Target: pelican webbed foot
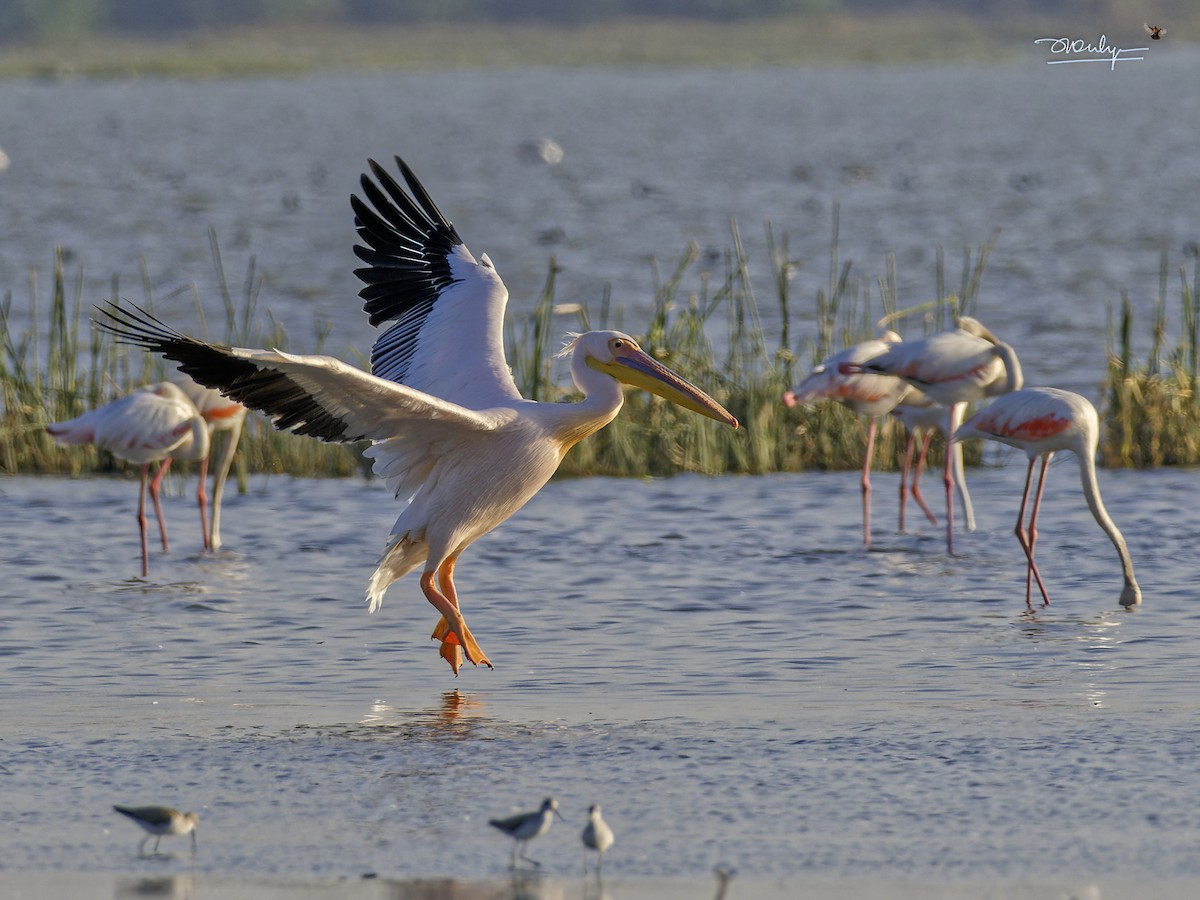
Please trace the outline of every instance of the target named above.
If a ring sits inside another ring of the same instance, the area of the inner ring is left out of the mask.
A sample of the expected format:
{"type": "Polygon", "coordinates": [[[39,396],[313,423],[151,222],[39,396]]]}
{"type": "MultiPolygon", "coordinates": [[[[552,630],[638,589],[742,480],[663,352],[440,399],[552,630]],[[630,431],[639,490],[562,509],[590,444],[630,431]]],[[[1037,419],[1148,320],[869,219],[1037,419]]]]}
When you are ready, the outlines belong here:
{"type": "Polygon", "coordinates": [[[430,638],[441,642],[439,654],[451,667],[456,676],[459,671],[464,657],[474,665],[486,665],[490,670],[494,668],[474,638],[464,620],[460,617],[458,631],[453,627],[445,616],[441,616],[430,638]]]}

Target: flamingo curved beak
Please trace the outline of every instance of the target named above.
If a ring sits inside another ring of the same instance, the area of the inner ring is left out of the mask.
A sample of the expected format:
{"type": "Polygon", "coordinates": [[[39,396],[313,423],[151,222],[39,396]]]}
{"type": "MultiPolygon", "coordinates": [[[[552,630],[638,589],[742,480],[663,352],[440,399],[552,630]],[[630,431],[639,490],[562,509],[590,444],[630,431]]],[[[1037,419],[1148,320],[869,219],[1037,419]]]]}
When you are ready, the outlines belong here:
{"type": "Polygon", "coordinates": [[[586,357],[586,364],[595,370],[603,372],[626,384],[641,388],[685,408],[738,429],[738,420],[707,394],[684,379],[641,350],[633,347],[626,347],[618,351],[611,362],[603,362],[591,356],[586,357]]]}

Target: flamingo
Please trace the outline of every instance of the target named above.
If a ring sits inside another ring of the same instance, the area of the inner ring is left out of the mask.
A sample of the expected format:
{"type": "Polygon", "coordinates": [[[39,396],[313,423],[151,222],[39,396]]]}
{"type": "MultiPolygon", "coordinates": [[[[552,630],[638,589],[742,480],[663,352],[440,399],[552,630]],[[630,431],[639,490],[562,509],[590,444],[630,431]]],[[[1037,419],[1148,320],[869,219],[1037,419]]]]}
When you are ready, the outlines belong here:
{"type": "Polygon", "coordinates": [[[139,345],[180,363],[181,372],[270,417],[276,428],[335,442],[372,441],[365,454],[396,497],[410,501],[393,526],[385,552],[367,587],[368,611],[377,610],[389,585],[421,566],[420,589],[440,615],[432,636],[456,676],[464,655],[472,664],[493,667],[465,623],[453,578],[454,567],[465,548],[519,510],[550,478],[571,446],[611,422],[623,405],[622,383],[642,387],[676,404],[736,428],[738,421],[713,399],[647,355],[630,335],[611,330],[575,335],[562,351],[584,400],[576,403],[541,403],[521,398],[504,357],[502,327],[507,290],[486,253],[476,260],[403,160],[395,159],[409,192],[373,160],[360,181],[366,201],[351,197],[360,240],[354,251],[367,265],[355,272],[366,285],[360,292],[371,324],[392,323],[372,347],[370,374],[330,357],[220,346],[188,337],[141,310],[107,304],[103,326],[124,342],[139,345]]]}
{"type": "Polygon", "coordinates": [[[1099,421],[1095,407],[1079,394],[1055,388],[1027,388],[1002,396],[971,417],[954,434],[952,440],[957,442],[974,437],[997,441],[1023,450],[1029,459],[1026,481],[1014,532],[1027,557],[1027,606],[1031,607],[1032,581],[1036,580],[1046,606],[1050,604],[1049,597],[1034,557],[1037,534],[1037,519],[1044,489],[1047,468],[1054,453],[1061,450],[1070,450],[1078,460],[1083,492],[1092,515],[1114,544],[1121,562],[1124,584],[1119,603],[1126,607],[1141,604],[1142,598],[1126,543],[1120,531],[1107,512],[1100,495],[1094,460],[1099,440],[1099,421]],[[1032,482],[1035,462],[1041,458],[1037,490],[1031,507],[1028,528],[1024,523],[1032,482]]]}
{"type": "MultiPolygon", "coordinates": [[[[999,340],[977,320],[964,316],[959,318],[955,329],[934,334],[921,340],[892,344],[885,352],[860,364],[843,363],[842,368],[851,372],[869,372],[896,376],[920,390],[931,400],[947,408],[943,430],[946,435],[953,435],[961,422],[966,402],[1015,391],[1023,385],[1023,375],[1015,350],[999,340]]],[[[953,454],[947,452],[944,469],[947,519],[946,526],[947,553],[953,556],[953,454]]]]}
{"type": "MultiPolygon", "coordinates": [[[[930,400],[918,389],[912,388],[890,414],[903,424],[907,433],[907,438],[900,479],[899,530],[905,532],[905,517],[910,473],[912,496],[932,524],[937,525],[937,519],[925,501],[919,487],[919,480],[924,469],[934,430],[941,430],[946,418],[946,409],[930,400]],[[918,437],[922,440],[914,469],[913,458],[918,437]]],[[[975,531],[976,525],[971,500],[966,481],[961,444],[950,444],[948,451],[954,454],[952,471],[968,531],[975,531]]]]}
{"type": "Polygon", "coordinates": [[[180,379],[177,383],[199,411],[209,429],[211,442],[219,432],[226,435],[221,455],[214,473],[211,513],[211,532],[208,531],[205,513],[207,472],[209,465],[209,455],[200,462],[197,499],[201,509],[205,548],[214,551],[221,548],[220,523],[221,508],[225,483],[229,474],[248,410],[242,405],[228,399],[215,390],[198,384],[190,378],[180,379]]]}
{"type": "Polygon", "coordinates": [[[859,371],[843,371],[843,365],[856,365],[880,355],[902,339],[898,334],[888,331],[879,338],[852,345],[822,362],[793,390],[783,393],[782,402],[787,409],[829,398],[840,402],[858,414],[868,416],[866,444],[860,482],[863,512],[863,543],[869,546],[871,538],[870,496],[871,492],[870,473],[879,417],[893,411],[911,388],[896,377],[859,371]]]}
{"type": "MultiPolygon", "coordinates": [[[[123,460],[140,464],[140,482],[137,518],[140,530],[143,578],[148,576],[147,519],[145,513],[145,498],[150,462],[159,464],[149,486],[164,551],[170,549],[160,499],[160,485],[174,459],[192,461],[206,458],[209,451],[209,432],[202,416],[180,388],[168,381],[144,387],[73,419],[47,425],[47,430],[60,445],[92,444],[123,460]]],[[[205,512],[201,509],[202,526],[205,512]]]]}

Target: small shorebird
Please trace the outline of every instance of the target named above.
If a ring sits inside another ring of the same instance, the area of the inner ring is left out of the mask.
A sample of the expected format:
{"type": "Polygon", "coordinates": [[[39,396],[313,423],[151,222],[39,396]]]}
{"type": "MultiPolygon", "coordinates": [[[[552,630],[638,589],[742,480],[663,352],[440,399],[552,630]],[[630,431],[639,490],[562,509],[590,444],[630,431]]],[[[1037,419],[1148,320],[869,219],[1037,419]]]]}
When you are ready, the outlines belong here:
{"type": "Polygon", "coordinates": [[[524,845],[529,841],[547,832],[552,822],[552,817],[556,815],[562,818],[557,809],[557,803],[552,797],[546,797],[537,811],[521,812],[505,818],[489,820],[489,824],[516,840],[510,867],[515,869],[518,856],[535,866],[540,866],[539,862],[524,855],[524,845]]]}
{"type": "Polygon", "coordinates": [[[158,806],[129,807],[114,805],[114,810],[128,817],[149,833],[139,845],[139,856],[143,854],[145,845],[151,837],[155,837],[154,854],[158,853],[159,842],[162,836],[181,836],[187,834],[191,835],[193,855],[196,850],[196,829],[199,819],[195,812],[180,812],[170,807],[158,806]]]}
{"type": "Polygon", "coordinates": [[[724,864],[718,864],[713,871],[717,881],[717,889],[714,900],[724,900],[729,882],[736,873],[735,869],[724,864]]]}
{"type": "Polygon", "coordinates": [[[598,854],[596,869],[597,878],[600,874],[604,852],[613,844],[614,838],[612,830],[602,817],[600,804],[594,804],[589,807],[589,820],[582,832],[581,837],[585,848],[584,857],[584,875],[588,870],[587,850],[595,850],[598,854]]]}

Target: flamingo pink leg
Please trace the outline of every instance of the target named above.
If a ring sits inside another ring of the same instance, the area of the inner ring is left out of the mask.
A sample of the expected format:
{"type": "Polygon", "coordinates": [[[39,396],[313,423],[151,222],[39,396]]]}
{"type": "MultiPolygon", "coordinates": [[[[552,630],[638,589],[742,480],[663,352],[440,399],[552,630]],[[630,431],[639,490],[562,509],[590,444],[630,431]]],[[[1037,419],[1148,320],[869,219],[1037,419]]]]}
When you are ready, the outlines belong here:
{"type": "Polygon", "coordinates": [[[917,458],[916,467],[912,479],[911,490],[912,496],[924,512],[931,524],[937,525],[937,519],[922,495],[919,484],[921,475],[924,470],[933,435],[932,431],[927,431],[923,438],[921,450],[917,458]]]}
{"type": "Polygon", "coordinates": [[[163,479],[170,467],[172,461],[170,457],[166,457],[160,464],[157,471],[151,480],[149,488],[160,530],[162,545],[164,552],[169,550],[167,534],[160,498],[160,487],[163,479]]]}
{"type": "MultiPolygon", "coordinates": [[[[953,504],[954,500],[953,455],[948,449],[945,455],[944,478],[946,497],[946,518],[947,551],[949,556],[954,556],[953,541],[953,504]]],[[[965,403],[953,403],[948,409],[947,418],[947,427],[944,432],[947,436],[953,435],[962,420],[965,403]]]]}
{"type": "Polygon", "coordinates": [[[905,514],[908,495],[908,486],[907,481],[912,469],[912,463],[916,439],[915,431],[908,429],[900,478],[899,491],[899,531],[905,534],[905,514]]]}
{"type": "Polygon", "coordinates": [[[139,525],[142,562],[142,578],[148,577],[148,560],[147,519],[145,513],[145,501],[148,475],[149,463],[143,463],[140,470],[139,501],[137,515],[137,520],[139,525]]]}
{"type": "Polygon", "coordinates": [[[877,420],[873,415],[869,421],[867,435],[865,455],[861,478],[861,484],[863,511],[864,545],[870,545],[870,497],[871,493],[870,474],[875,439],[877,428],[877,420]]]}
{"type": "Polygon", "coordinates": [[[1026,591],[1027,607],[1031,608],[1031,599],[1032,583],[1035,577],[1046,606],[1050,601],[1040,573],[1034,560],[1034,550],[1037,534],[1036,521],[1044,489],[1045,475],[1049,460],[1049,454],[1042,458],[1042,465],[1039,475],[1039,481],[1030,516],[1030,524],[1028,530],[1024,527],[1025,511],[1027,507],[1032,484],[1034,466],[1036,459],[1030,459],[1027,473],[1027,477],[1018,516],[1015,533],[1027,557],[1028,562],[1026,591]]]}
{"type": "Polygon", "coordinates": [[[197,498],[200,514],[203,546],[205,550],[213,550],[209,531],[207,510],[208,506],[208,496],[206,486],[209,456],[205,456],[201,461],[199,467],[199,476],[197,492],[197,498]]]}

